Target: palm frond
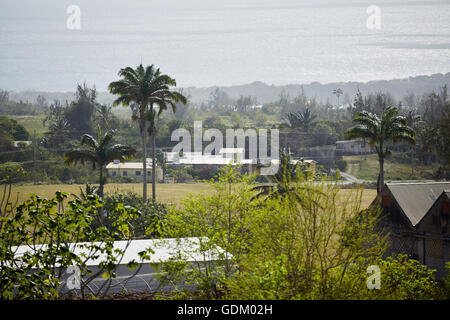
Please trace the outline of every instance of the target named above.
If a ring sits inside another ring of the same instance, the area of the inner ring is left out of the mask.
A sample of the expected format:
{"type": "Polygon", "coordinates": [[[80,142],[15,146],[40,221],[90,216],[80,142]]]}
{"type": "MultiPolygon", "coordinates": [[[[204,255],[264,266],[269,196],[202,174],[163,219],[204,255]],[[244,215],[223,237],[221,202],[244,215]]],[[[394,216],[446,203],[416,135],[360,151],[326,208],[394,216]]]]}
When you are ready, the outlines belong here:
{"type": "Polygon", "coordinates": [[[129,146],[118,144],[117,144],[108,148],[105,153],[105,162],[110,162],[114,160],[118,160],[122,162],[123,162],[130,159],[135,156],[136,152],[137,151],[133,148],[129,146]]]}
{"type": "Polygon", "coordinates": [[[67,165],[75,164],[79,162],[84,165],[87,162],[91,162],[93,166],[94,170],[97,163],[99,165],[101,164],[101,160],[99,159],[98,155],[93,152],[89,150],[83,149],[76,149],[66,153],[64,159],[64,164],[67,165]]]}
{"type": "Polygon", "coordinates": [[[83,134],[81,138],[81,142],[80,143],[82,146],[85,145],[90,147],[96,149],[100,146],[99,145],[96,139],[89,134],[83,134]]]}

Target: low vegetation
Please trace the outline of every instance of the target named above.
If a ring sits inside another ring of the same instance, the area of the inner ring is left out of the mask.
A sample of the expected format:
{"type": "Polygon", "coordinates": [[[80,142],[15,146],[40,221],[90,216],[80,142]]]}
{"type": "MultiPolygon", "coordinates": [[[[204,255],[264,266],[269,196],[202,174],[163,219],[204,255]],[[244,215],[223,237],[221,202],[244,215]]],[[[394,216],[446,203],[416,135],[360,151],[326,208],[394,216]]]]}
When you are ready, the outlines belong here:
{"type": "MultiPolygon", "coordinates": [[[[187,298],[208,299],[444,299],[447,291],[448,278],[442,285],[434,280],[434,272],[416,261],[401,255],[384,259],[383,254],[387,246],[386,237],[376,226],[380,218],[378,207],[365,208],[362,204],[362,190],[353,189],[342,192],[339,183],[319,183],[306,179],[299,172],[288,193],[268,198],[256,197],[255,176],[240,173],[230,166],[222,170],[216,181],[210,181],[210,192],[183,199],[183,206],[164,206],[131,193],[115,193],[100,200],[92,189],[71,200],[67,193],[57,192],[49,200],[32,194],[26,201],[15,206],[2,204],[0,218],[1,237],[0,296],[4,299],[61,299],[58,289],[62,280],[57,264],[64,266],[79,265],[82,274],[81,298],[106,298],[108,290],[93,290],[89,286],[92,274],[86,263],[87,257],[76,256],[64,248],[66,244],[75,241],[100,241],[107,245],[101,247],[91,244],[92,255],[103,253],[106,258],[96,275],[104,275],[107,288],[116,276],[117,256],[126,253],[113,251],[111,245],[114,240],[130,240],[138,237],[169,238],[200,237],[201,245],[198,250],[206,260],[192,266],[182,257],[162,263],[159,281],[172,289],[171,295],[158,291],[147,293],[146,298],[171,299],[187,298]],[[368,267],[373,265],[379,266],[382,281],[380,289],[367,289],[368,267]],[[14,245],[30,244],[31,253],[20,257],[14,256],[14,245]],[[194,285],[194,290],[183,289],[176,284],[181,278],[184,284],[194,285]],[[32,243],[46,243],[48,247],[35,247],[32,243]],[[207,259],[211,253],[217,257],[214,262],[207,259]],[[37,272],[29,272],[39,267],[37,272]]],[[[134,272],[139,272],[139,261],[132,261],[128,267],[134,272]]],[[[143,248],[141,258],[151,256],[153,248],[143,248]]]]}
{"type": "MultiPolygon", "coordinates": [[[[395,153],[390,156],[392,157],[386,159],[384,164],[385,176],[386,181],[394,180],[398,181],[407,180],[430,180],[435,178],[434,174],[437,169],[437,164],[431,164],[427,165],[421,164],[417,164],[413,170],[410,164],[403,162],[398,158],[399,154],[395,153]]],[[[343,159],[347,163],[345,171],[350,174],[361,180],[365,180],[376,181],[379,173],[379,165],[377,156],[373,154],[363,156],[344,156],[343,159]]]]}
{"type": "MultiPolygon", "coordinates": [[[[197,253],[206,258],[197,264],[190,264],[181,256],[163,263],[159,276],[160,283],[172,288],[170,296],[157,290],[151,293],[151,298],[240,299],[440,299],[449,298],[450,275],[441,283],[434,281],[434,271],[403,255],[386,257],[387,236],[379,229],[380,209],[372,202],[384,181],[418,179],[448,179],[450,175],[450,155],[449,146],[450,106],[446,87],[419,97],[409,95],[399,102],[388,93],[380,92],[363,97],[359,90],[353,102],[340,107],[341,88],[334,89],[339,106],[307,97],[303,91],[292,97],[283,92],[278,100],[260,106],[254,97],[231,98],[218,88],[211,93],[210,100],[194,106],[189,103],[182,90],[175,91],[175,80],[159,71],[155,66],[120,69],[120,80],[110,84],[110,91],[117,96],[114,105],[130,106],[129,112],[118,117],[109,106],[98,104],[96,89],[78,84],[73,101],[49,103],[40,95],[35,103],[10,101],[8,92],[0,90],[0,118],[0,299],[60,299],[61,267],[79,266],[82,277],[80,298],[105,298],[123,252],[113,252],[113,241],[121,240],[198,237],[201,245],[197,253]],[[230,166],[219,169],[212,167],[172,166],[166,163],[163,151],[174,146],[171,135],[174,130],[184,128],[193,133],[193,120],[201,120],[204,129],[218,129],[225,136],[228,128],[279,129],[283,168],[271,178],[247,174],[230,166]],[[144,164],[151,156],[153,168],[158,165],[175,184],[156,184],[155,169],[152,175],[152,200],[147,199],[146,170],[143,183],[137,183],[130,177],[111,177],[106,185],[105,167],[112,161],[129,159],[131,155],[144,164]],[[376,148],[377,154],[341,157],[333,145],[344,137],[365,139],[376,148]],[[377,190],[364,190],[360,186],[339,184],[339,171],[345,171],[361,180],[379,181],[377,190]],[[367,287],[367,269],[374,266],[382,273],[381,288],[372,290],[367,287]],[[312,158],[319,161],[314,177],[306,169],[291,165],[290,159],[312,158]],[[78,256],[67,250],[68,243],[86,241],[92,256],[78,256]],[[93,274],[86,261],[97,254],[106,255],[97,274],[93,274]],[[96,275],[104,276],[106,288],[93,291],[89,284],[96,275]],[[27,244],[33,250],[22,256],[15,256],[16,246],[27,244]],[[94,138],[96,128],[107,134],[94,138]],[[31,145],[14,143],[22,140],[33,140],[31,145]],[[151,146],[151,153],[147,154],[147,136],[151,146]],[[205,257],[212,253],[217,257],[212,261],[205,257]],[[87,161],[91,167],[75,163],[87,161]],[[178,286],[180,281],[193,287],[178,286]],[[97,246],[94,242],[104,243],[104,247],[97,246]],[[99,181],[99,187],[89,184],[99,181]]],[[[133,261],[127,266],[136,272],[140,269],[140,261],[133,261]]],[[[138,253],[142,260],[153,252],[151,247],[138,253]]]]}

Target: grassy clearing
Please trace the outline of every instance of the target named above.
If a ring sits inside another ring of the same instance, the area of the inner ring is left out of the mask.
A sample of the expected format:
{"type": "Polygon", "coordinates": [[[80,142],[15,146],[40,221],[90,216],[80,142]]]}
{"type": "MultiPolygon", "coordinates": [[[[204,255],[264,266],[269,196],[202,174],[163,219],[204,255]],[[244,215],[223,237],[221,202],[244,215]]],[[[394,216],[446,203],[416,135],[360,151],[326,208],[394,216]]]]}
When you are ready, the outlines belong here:
{"type": "MultiPolygon", "coordinates": [[[[168,204],[180,205],[182,199],[189,196],[189,194],[199,194],[212,191],[211,186],[205,183],[185,184],[157,184],[156,188],[158,201],[168,204]]],[[[84,191],[84,185],[76,185],[60,184],[58,185],[34,185],[14,186],[12,191],[14,202],[17,198],[19,203],[25,201],[28,197],[30,193],[34,193],[42,197],[49,198],[54,197],[55,191],[62,191],[79,195],[81,187],[84,191]]],[[[127,184],[107,184],[105,187],[105,192],[110,194],[121,191],[132,191],[142,195],[142,184],[138,183],[131,183],[127,184]]],[[[362,203],[362,207],[365,208],[372,202],[376,195],[376,191],[371,189],[365,189],[363,192],[362,203]]],[[[341,191],[344,195],[352,191],[351,189],[345,189],[341,191]]],[[[151,184],[148,184],[148,196],[151,197],[151,184]]],[[[2,189],[0,193],[4,193],[2,189]]]]}
{"type": "MultiPolygon", "coordinates": [[[[376,190],[374,189],[364,189],[362,190],[361,209],[364,209],[368,207],[372,203],[375,198],[377,194],[376,190]]],[[[356,191],[353,189],[343,189],[339,191],[342,196],[341,200],[342,199],[347,199],[349,196],[351,200],[350,193],[356,191]]]]}
{"type": "MultiPolygon", "coordinates": [[[[425,166],[425,165],[416,164],[414,168],[414,175],[412,172],[411,164],[405,163],[394,162],[388,158],[385,162],[385,180],[421,180],[432,179],[434,167],[430,165],[425,166]]],[[[343,156],[344,160],[347,161],[347,167],[346,172],[358,178],[359,179],[376,181],[378,176],[379,168],[378,157],[374,154],[368,155],[366,160],[363,156],[343,156]]]]}
{"type": "Polygon", "coordinates": [[[45,115],[37,115],[33,116],[7,116],[14,119],[20,124],[23,125],[30,134],[32,136],[34,132],[35,129],[36,131],[36,135],[39,136],[43,136],[45,132],[49,131],[48,130],[43,124],[43,120],[45,117],[45,115]]]}
{"type": "MultiPolygon", "coordinates": [[[[12,192],[14,201],[17,197],[19,203],[25,201],[28,197],[30,193],[34,193],[42,197],[49,198],[54,197],[56,191],[62,191],[75,194],[80,196],[80,187],[83,191],[86,185],[76,184],[60,184],[56,185],[35,185],[13,186],[12,192]]],[[[186,197],[191,193],[196,194],[211,190],[210,186],[204,183],[198,183],[194,184],[157,184],[156,188],[157,196],[157,200],[166,203],[179,204],[182,198],[186,197]]],[[[112,194],[116,192],[129,190],[138,194],[142,195],[142,183],[125,183],[123,184],[107,184],[105,187],[105,193],[112,194]]],[[[148,197],[151,197],[151,183],[148,186],[148,197]]],[[[3,189],[0,192],[3,193],[3,189]]]]}

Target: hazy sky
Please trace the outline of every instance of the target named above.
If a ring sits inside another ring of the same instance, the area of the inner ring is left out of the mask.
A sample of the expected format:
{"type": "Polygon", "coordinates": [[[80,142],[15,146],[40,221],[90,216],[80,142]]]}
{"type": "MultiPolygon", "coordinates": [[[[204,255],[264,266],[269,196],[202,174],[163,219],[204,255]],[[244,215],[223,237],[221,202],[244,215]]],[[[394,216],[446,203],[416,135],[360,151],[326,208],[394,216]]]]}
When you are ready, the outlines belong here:
{"type": "Polygon", "coordinates": [[[338,1],[297,1],[291,0],[235,1],[199,0],[169,1],[133,0],[41,0],[37,1],[0,0],[0,88],[16,91],[30,89],[53,91],[72,91],[77,83],[85,81],[90,85],[95,84],[100,91],[105,91],[108,83],[117,79],[117,72],[121,67],[143,63],[156,65],[175,78],[180,86],[236,85],[257,81],[275,84],[346,81],[364,81],[396,78],[450,71],[450,1],[338,1]],[[81,30],[67,29],[67,9],[71,4],[80,7],[81,30]],[[380,10],[380,29],[367,29],[367,7],[377,5],[380,10]]]}

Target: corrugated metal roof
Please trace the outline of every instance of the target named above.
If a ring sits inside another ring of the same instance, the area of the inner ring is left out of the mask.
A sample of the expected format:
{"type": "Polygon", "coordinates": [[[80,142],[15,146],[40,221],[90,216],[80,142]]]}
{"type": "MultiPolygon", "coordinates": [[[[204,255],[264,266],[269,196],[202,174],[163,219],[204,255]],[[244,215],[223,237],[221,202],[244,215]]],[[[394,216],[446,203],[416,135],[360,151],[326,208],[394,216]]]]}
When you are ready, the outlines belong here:
{"type": "Polygon", "coordinates": [[[356,143],[360,143],[360,141],[358,140],[339,140],[341,141],[336,141],[336,144],[349,144],[356,143]]]}
{"type": "Polygon", "coordinates": [[[394,197],[396,201],[413,226],[416,226],[429,210],[437,199],[442,193],[445,190],[450,190],[450,182],[433,182],[431,183],[387,183],[386,185],[394,197]]]}
{"type": "Polygon", "coordinates": [[[450,190],[444,190],[445,195],[449,200],[450,198],[450,190]]]}

